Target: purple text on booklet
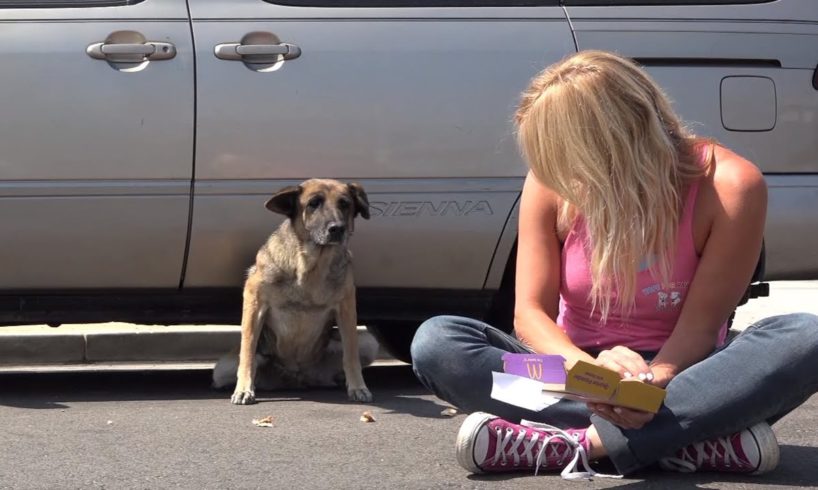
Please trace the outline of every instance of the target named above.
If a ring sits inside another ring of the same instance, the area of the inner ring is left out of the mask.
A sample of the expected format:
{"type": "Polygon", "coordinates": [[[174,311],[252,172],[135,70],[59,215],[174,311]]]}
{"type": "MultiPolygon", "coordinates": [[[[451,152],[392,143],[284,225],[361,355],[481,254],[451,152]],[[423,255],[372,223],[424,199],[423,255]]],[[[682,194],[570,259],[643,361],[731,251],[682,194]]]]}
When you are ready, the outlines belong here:
{"type": "Polygon", "coordinates": [[[566,373],[564,365],[565,360],[563,356],[557,355],[531,354],[523,354],[507,353],[502,356],[505,373],[525,377],[548,384],[564,384],[566,381],[566,373]]]}

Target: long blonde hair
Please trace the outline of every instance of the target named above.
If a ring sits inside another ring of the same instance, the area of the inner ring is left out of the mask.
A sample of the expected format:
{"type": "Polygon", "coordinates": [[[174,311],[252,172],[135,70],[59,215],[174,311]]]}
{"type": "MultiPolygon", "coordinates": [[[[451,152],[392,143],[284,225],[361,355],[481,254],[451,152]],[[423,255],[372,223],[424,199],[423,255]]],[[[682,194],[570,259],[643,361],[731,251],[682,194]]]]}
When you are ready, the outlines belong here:
{"type": "MultiPolygon", "coordinates": [[[[698,139],[686,130],[663,91],[643,70],[630,60],[602,51],[582,51],[547,68],[534,78],[522,96],[516,116],[519,146],[535,178],[561,196],[558,227],[563,230],[581,216],[588,230],[592,287],[590,297],[593,309],[599,307],[604,322],[609,317],[614,290],[623,315],[630,312],[636,293],[636,273],[646,259],[652,273],[667,285],[672,271],[672,260],[683,201],[682,194],[689,182],[706,174],[709,164],[702,166],[698,139]]],[[[712,145],[710,145],[705,162],[712,162],[712,145]]]]}

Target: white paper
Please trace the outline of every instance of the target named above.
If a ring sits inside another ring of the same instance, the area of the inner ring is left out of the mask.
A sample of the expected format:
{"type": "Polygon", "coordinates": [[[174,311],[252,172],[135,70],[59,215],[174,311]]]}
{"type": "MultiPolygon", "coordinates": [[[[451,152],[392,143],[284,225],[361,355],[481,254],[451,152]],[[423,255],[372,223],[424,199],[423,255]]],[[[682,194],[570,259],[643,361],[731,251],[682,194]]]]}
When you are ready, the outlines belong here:
{"type": "Polygon", "coordinates": [[[491,397],[494,399],[533,411],[540,411],[558,402],[561,398],[557,396],[551,396],[543,394],[544,384],[535,380],[528,378],[505,373],[496,372],[492,372],[493,382],[491,397]]]}

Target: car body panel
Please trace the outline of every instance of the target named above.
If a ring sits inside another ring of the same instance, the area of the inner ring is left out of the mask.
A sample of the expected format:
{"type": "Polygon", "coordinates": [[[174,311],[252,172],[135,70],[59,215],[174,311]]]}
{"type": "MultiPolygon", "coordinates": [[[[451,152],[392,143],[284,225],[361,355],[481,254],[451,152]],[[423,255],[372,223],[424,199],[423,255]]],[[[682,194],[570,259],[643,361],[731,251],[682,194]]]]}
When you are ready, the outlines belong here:
{"type": "Polygon", "coordinates": [[[723,20],[757,22],[771,22],[813,23],[818,22],[818,11],[814,0],[776,0],[751,3],[720,5],[695,5],[696,1],[684,6],[685,0],[672,1],[675,5],[628,5],[629,1],[614,2],[609,6],[580,6],[581,1],[565,0],[566,10],[573,21],[586,20],[617,21],[639,19],[655,19],[661,21],[686,20],[693,26],[697,23],[718,21],[723,20]]]}
{"type": "Polygon", "coordinates": [[[370,196],[372,220],[358,222],[352,244],[356,260],[356,280],[361,287],[410,287],[482,289],[499,236],[519,192],[525,169],[516,148],[510,117],[520,92],[539,69],[575,50],[563,10],[555,6],[516,10],[518,17],[491,18],[486,9],[452,9],[450,18],[433,9],[317,9],[285,7],[243,0],[235,2],[200,1],[190,3],[197,48],[198,90],[198,134],[196,180],[191,241],[185,287],[221,287],[239,284],[257,249],[279,221],[262,208],[264,201],[278,188],[315,176],[360,181],[370,196]],[[220,60],[213,55],[216,44],[240,41],[252,32],[266,32],[300,47],[302,55],[266,72],[254,71],[240,61],[220,60]]]}
{"type": "Polygon", "coordinates": [[[770,3],[735,6],[623,7],[567,7],[579,49],[607,49],[641,61],[674,102],[675,108],[695,134],[712,137],[755,163],[765,174],[770,189],[766,232],[766,278],[771,279],[804,279],[818,277],[818,188],[813,187],[818,180],[818,91],[813,85],[818,56],[818,9],[816,3],[797,0],[781,0],[770,3]]]}
{"type": "Polygon", "coordinates": [[[589,6],[390,8],[319,8],[284,6],[261,0],[148,0],[122,7],[0,9],[0,61],[4,66],[0,104],[7,116],[0,123],[0,219],[5,225],[1,283],[5,305],[18,305],[3,317],[10,321],[71,319],[69,308],[90,310],[98,297],[105,298],[94,321],[130,308],[130,318],[151,318],[143,306],[162,297],[161,321],[180,319],[235,318],[244,274],[258,248],[281,220],[262,206],[275,190],[313,176],[361,182],[370,196],[371,220],[358,220],[352,243],[363,318],[401,320],[446,311],[482,316],[492,305],[489,299],[501,285],[514,255],[520,190],[526,170],[515,145],[512,117],[521,90],[541,68],[578,49],[612,49],[641,61],[664,88],[695,133],[714,137],[756,163],[765,174],[771,192],[766,233],[767,279],[808,279],[818,276],[818,89],[813,86],[818,56],[818,9],[814,0],[784,0],[744,5],[589,6]],[[177,56],[130,71],[89,57],[84,49],[118,31],[137,31],[149,40],[174,43],[177,56]],[[301,56],[260,68],[214,56],[217,44],[270,38],[299,46],[301,56]]]}
{"type": "MultiPolygon", "coordinates": [[[[197,21],[216,21],[249,20],[253,21],[280,20],[326,21],[344,19],[355,21],[394,19],[395,20],[462,20],[473,21],[522,20],[526,21],[555,20],[565,21],[564,10],[551,0],[543,0],[543,6],[510,7],[505,6],[483,7],[456,6],[440,7],[355,7],[355,0],[346,2],[353,7],[319,7],[297,6],[276,4],[275,0],[189,0],[190,9],[192,18],[197,21]]],[[[503,0],[496,0],[497,5],[502,5],[503,0]]]]}
{"type": "MultiPolygon", "coordinates": [[[[411,181],[402,179],[395,181],[361,180],[370,200],[370,220],[357,219],[352,240],[356,281],[361,286],[420,288],[478,289],[482,287],[499,234],[518,195],[519,179],[486,179],[431,185],[419,180],[411,181]]],[[[271,193],[268,189],[276,185],[295,184],[299,181],[262,181],[246,187],[241,193],[224,192],[218,185],[197,188],[195,212],[208,218],[199,221],[191,245],[186,287],[219,287],[239,285],[257,250],[283,218],[266,210],[263,205],[271,193]]]]}
{"type": "Polygon", "coordinates": [[[769,201],[766,230],[765,234],[767,266],[765,278],[769,280],[785,279],[790,280],[814,280],[818,275],[818,175],[768,175],[767,179],[769,194],[769,201]]]}
{"type": "Polygon", "coordinates": [[[184,256],[189,211],[193,142],[193,55],[190,27],[178,2],[147,0],[141,4],[125,7],[54,9],[0,9],[0,62],[4,66],[0,104],[5,115],[0,122],[0,170],[0,215],[4,224],[4,253],[0,260],[0,289],[116,288],[131,287],[178,287],[184,256]],[[150,40],[173,43],[178,51],[172,60],[151,61],[136,70],[132,64],[115,66],[86,55],[87,45],[104,41],[112,32],[137,31],[150,40]]]}
{"type": "MultiPolygon", "coordinates": [[[[30,8],[11,8],[4,6],[0,9],[0,21],[24,21],[65,22],[78,23],[117,20],[116,21],[152,22],[157,21],[180,21],[187,22],[189,18],[186,2],[175,0],[144,0],[130,5],[108,6],[84,6],[72,8],[49,8],[47,0],[41,2],[33,1],[29,2],[37,6],[30,8]]],[[[18,4],[22,4],[27,0],[21,0],[18,4]]]]}

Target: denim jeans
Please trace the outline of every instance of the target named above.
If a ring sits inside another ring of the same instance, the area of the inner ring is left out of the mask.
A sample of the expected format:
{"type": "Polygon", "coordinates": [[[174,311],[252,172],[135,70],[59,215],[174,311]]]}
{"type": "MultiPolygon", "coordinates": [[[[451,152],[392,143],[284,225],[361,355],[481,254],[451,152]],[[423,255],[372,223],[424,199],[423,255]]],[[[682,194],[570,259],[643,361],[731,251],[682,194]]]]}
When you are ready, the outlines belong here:
{"type": "Polygon", "coordinates": [[[625,430],[589,412],[584,403],[565,399],[539,412],[534,412],[491,399],[492,371],[502,371],[502,355],[507,352],[525,353],[531,351],[515,338],[480,321],[456,316],[439,316],[428,320],[420,326],[411,347],[414,372],[422,383],[440,398],[467,412],[484,411],[514,422],[524,419],[550,424],[562,428],[583,428],[594,424],[611,460],[621,474],[627,474],[649,465],[689,444],[737,432],[762,421],[773,423],[804,402],[818,390],[818,317],[810,314],[791,314],[764,319],[751,326],[705,359],[681,372],[667,385],[664,405],[649,424],[638,430],[625,430]]]}

